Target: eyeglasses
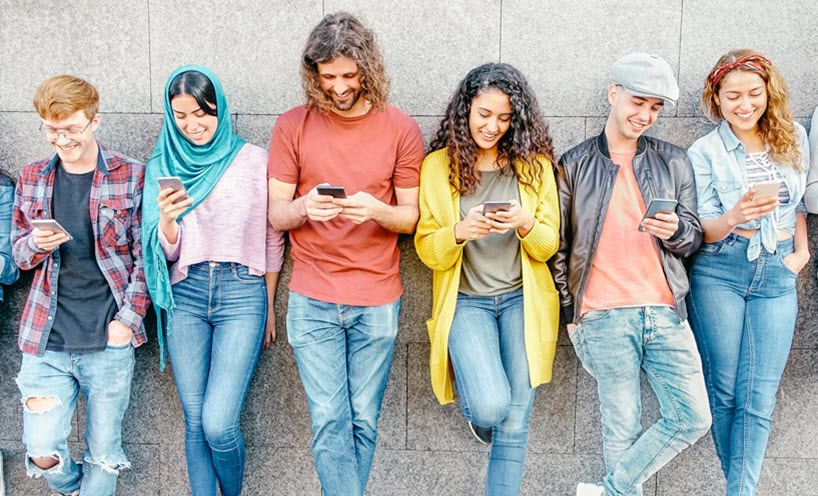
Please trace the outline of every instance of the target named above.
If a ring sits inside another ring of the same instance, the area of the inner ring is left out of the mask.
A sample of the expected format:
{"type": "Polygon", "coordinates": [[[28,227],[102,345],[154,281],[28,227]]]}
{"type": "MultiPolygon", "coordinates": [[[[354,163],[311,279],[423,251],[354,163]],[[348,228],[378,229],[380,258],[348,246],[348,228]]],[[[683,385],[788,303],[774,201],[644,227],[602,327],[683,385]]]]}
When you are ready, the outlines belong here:
{"type": "Polygon", "coordinates": [[[64,136],[69,142],[79,142],[83,134],[93,122],[93,118],[83,127],[73,127],[65,129],[58,129],[47,126],[42,123],[40,125],[39,130],[44,134],[48,141],[53,143],[58,141],[60,135],[64,136]]]}

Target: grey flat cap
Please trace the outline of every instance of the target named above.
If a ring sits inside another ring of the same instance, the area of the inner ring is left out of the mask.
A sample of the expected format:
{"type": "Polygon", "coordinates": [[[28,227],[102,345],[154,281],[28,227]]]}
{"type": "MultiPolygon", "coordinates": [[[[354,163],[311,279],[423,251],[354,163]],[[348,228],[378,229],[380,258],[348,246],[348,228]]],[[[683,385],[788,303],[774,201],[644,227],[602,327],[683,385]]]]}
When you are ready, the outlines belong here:
{"type": "Polygon", "coordinates": [[[642,53],[634,53],[623,56],[612,65],[610,79],[612,84],[620,85],[631,94],[642,97],[651,97],[660,98],[674,105],[679,95],[679,88],[672,69],[666,61],[657,55],[642,53]]]}

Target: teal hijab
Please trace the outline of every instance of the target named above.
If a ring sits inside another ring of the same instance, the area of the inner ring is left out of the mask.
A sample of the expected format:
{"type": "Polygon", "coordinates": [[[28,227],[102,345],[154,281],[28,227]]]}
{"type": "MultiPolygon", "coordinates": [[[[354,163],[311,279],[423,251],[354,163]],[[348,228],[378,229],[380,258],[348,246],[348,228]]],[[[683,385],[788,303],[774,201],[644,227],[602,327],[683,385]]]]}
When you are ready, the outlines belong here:
{"type": "Polygon", "coordinates": [[[185,66],[177,69],[169,76],[164,91],[164,124],[152,154],[147,164],[143,195],[142,226],[142,237],[144,268],[147,286],[157,315],[157,333],[160,350],[160,370],[165,368],[165,357],[163,328],[170,332],[170,323],[174,314],[175,306],[171,288],[167,261],[160,243],[158,230],[159,210],[156,199],[159,192],[157,177],[176,176],[180,178],[187,192],[194,200],[193,205],[179,217],[178,221],[205,200],[243,146],[245,142],[233,132],[229,109],[222,87],[217,77],[207,68],[199,66],[185,66]],[[213,137],[206,145],[195,145],[177,127],[168,94],[171,83],[178,75],[190,71],[200,72],[210,80],[215,90],[216,104],[218,124],[213,137]],[[166,319],[163,326],[163,309],[166,319]]]}

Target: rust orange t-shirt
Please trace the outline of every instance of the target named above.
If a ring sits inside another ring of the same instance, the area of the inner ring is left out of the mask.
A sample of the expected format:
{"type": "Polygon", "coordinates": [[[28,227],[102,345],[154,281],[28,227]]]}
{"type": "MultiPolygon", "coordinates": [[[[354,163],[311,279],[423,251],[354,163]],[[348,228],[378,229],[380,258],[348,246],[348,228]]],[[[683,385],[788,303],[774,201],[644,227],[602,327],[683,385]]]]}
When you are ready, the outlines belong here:
{"type": "Polygon", "coordinates": [[[637,230],[646,210],[643,198],[634,174],[632,164],[634,153],[624,154],[611,154],[611,158],[620,167],[616,178],[600,236],[597,250],[592,263],[582,300],[581,315],[589,311],[624,307],[647,306],[675,306],[674,299],[664,274],[657,242],[653,235],[637,230]]]}
{"type": "MultiPolygon", "coordinates": [[[[374,109],[361,116],[348,118],[300,105],[278,117],[271,139],[267,176],[296,186],[295,198],[307,194],[316,184],[325,183],[343,186],[348,196],[362,190],[387,204],[396,205],[395,188],[414,188],[419,186],[419,169],[424,156],[423,142],[419,127],[413,119],[390,105],[379,111],[374,109]]],[[[364,306],[375,306],[394,302],[402,293],[399,266],[398,234],[390,231],[371,220],[359,225],[338,216],[327,223],[308,220],[299,228],[289,231],[293,269],[289,289],[302,295],[325,302],[364,306]]]]}

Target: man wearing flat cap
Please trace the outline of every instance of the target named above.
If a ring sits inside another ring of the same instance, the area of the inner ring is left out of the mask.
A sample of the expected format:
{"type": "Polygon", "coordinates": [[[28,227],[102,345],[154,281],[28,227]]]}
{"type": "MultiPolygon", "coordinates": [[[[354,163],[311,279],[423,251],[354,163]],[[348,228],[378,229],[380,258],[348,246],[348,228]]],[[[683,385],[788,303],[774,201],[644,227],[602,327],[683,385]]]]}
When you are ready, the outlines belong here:
{"type": "Polygon", "coordinates": [[[550,263],[562,304],[562,315],[577,354],[585,369],[598,381],[606,474],[601,484],[578,484],[577,496],[641,496],[641,484],[684,449],[706,434],[711,422],[701,363],[687,318],[685,297],[690,287],[682,260],[697,251],[702,239],[702,228],[696,214],[696,194],[693,171],[682,148],[642,134],[655,122],[664,105],[674,105],[680,91],[669,63],[654,55],[637,53],[624,56],[613,64],[607,95],[611,110],[602,133],[569,150],[559,161],[559,192],[561,208],[561,247],[550,263]],[[643,432],[641,423],[640,370],[644,372],[659,401],[661,418],[643,432]]]}

